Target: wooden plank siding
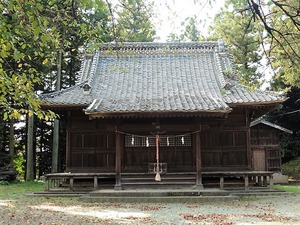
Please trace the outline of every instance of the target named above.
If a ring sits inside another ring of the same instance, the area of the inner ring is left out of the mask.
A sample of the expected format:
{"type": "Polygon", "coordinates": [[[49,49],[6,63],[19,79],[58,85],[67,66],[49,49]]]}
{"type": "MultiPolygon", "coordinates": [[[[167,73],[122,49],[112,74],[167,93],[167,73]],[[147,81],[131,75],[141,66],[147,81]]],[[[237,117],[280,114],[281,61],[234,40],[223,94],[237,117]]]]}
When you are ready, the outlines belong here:
{"type": "Polygon", "coordinates": [[[67,172],[115,172],[116,162],[116,131],[122,133],[122,143],[120,154],[120,166],[122,172],[147,172],[149,163],[155,163],[155,144],[154,135],[157,131],[161,133],[160,148],[160,162],[167,163],[167,170],[170,172],[195,172],[197,168],[196,162],[201,158],[201,169],[204,171],[219,170],[242,170],[249,169],[248,165],[250,160],[248,156],[250,151],[247,140],[249,127],[247,123],[245,109],[238,109],[226,118],[201,117],[163,118],[97,119],[88,120],[88,117],[81,112],[71,112],[69,116],[67,135],[67,172]],[[196,141],[197,134],[199,134],[199,141],[196,141]],[[197,151],[201,151],[201,155],[197,155],[197,151]],[[159,126],[156,124],[159,119],[159,126]]]}
{"type": "Polygon", "coordinates": [[[209,126],[201,132],[201,146],[203,166],[204,170],[241,170],[249,169],[248,161],[250,161],[248,152],[251,152],[247,142],[249,125],[246,116],[245,109],[237,109],[237,110],[229,114],[226,119],[221,119],[217,121],[213,121],[208,124],[209,126]]]}
{"type": "Polygon", "coordinates": [[[279,145],[280,141],[280,135],[282,132],[278,130],[263,124],[259,124],[251,128],[251,146],[253,157],[253,166],[255,170],[258,164],[262,162],[256,162],[256,160],[261,160],[254,156],[256,155],[255,151],[260,148],[262,153],[263,152],[265,159],[265,163],[264,168],[268,171],[280,171],[281,169],[281,153],[279,145]]]}

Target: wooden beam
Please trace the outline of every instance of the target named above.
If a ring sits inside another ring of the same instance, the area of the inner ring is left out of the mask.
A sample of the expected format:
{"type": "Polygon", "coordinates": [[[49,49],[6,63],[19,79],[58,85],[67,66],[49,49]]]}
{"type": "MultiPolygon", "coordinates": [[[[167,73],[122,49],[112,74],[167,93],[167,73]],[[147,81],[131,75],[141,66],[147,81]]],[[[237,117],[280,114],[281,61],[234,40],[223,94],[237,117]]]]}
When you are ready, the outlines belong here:
{"type": "Polygon", "coordinates": [[[249,110],[247,107],[245,114],[246,119],[245,117],[246,126],[247,130],[246,131],[246,140],[247,156],[247,167],[250,169],[252,169],[252,161],[251,144],[251,138],[250,121],[250,117],[249,110]]]}
{"type": "Polygon", "coordinates": [[[116,148],[115,165],[116,179],[116,183],[114,189],[117,190],[122,190],[121,177],[121,161],[122,147],[123,149],[122,142],[123,135],[119,133],[116,133],[116,148]]]}
{"type": "MultiPolygon", "coordinates": [[[[195,188],[198,189],[203,189],[202,178],[202,171],[201,154],[201,146],[200,135],[200,131],[196,133],[195,132],[196,146],[196,183],[195,188]]],[[[199,130],[201,130],[201,126],[199,126],[199,130]]]]}
{"type": "Polygon", "coordinates": [[[71,157],[70,136],[71,128],[71,124],[73,121],[71,119],[71,112],[68,112],[67,115],[67,121],[66,138],[66,171],[69,171],[71,166],[71,157]]]}

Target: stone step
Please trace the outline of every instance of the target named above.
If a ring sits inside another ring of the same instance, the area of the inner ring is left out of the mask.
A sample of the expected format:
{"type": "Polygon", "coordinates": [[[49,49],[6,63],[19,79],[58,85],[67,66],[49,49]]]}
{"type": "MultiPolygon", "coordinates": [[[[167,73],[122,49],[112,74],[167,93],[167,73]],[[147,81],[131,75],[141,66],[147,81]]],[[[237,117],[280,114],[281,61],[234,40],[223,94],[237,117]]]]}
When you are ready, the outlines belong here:
{"type": "Polygon", "coordinates": [[[76,191],[60,190],[55,190],[57,191],[52,191],[46,192],[48,191],[40,192],[36,192],[28,194],[27,195],[27,196],[42,197],[80,197],[87,194],[87,193],[91,191],[91,190],[80,191],[76,191]]]}
{"type": "Polygon", "coordinates": [[[242,197],[251,197],[266,196],[270,196],[287,195],[296,195],[296,194],[291,192],[287,192],[272,190],[268,190],[264,191],[259,191],[237,192],[232,192],[231,194],[235,196],[242,197]]]}
{"type": "Polygon", "coordinates": [[[218,189],[199,190],[191,189],[167,189],[163,190],[159,189],[155,190],[155,189],[141,189],[137,190],[123,190],[119,191],[111,190],[98,190],[88,193],[89,196],[98,197],[152,197],[158,197],[183,196],[226,196],[230,195],[230,192],[218,189]]]}
{"type": "Polygon", "coordinates": [[[122,187],[126,188],[125,189],[129,188],[134,189],[144,188],[161,189],[166,189],[166,188],[170,189],[174,188],[179,189],[183,187],[193,187],[195,184],[195,182],[157,182],[153,181],[155,182],[138,182],[126,183],[122,183],[122,187]]]}
{"type": "Polygon", "coordinates": [[[148,203],[192,203],[203,202],[222,201],[229,201],[238,200],[239,198],[240,197],[228,195],[230,196],[167,196],[143,197],[125,196],[121,197],[101,196],[96,196],[98,197],[86,195],[81,197],[80,196],[80,200],[84,202],[94,203],[99,202],[104,203],[102,202],[117,203],[128,203],[133,202],[137,203],[141,202],[148,203]]]}
{"type": "Polygon", "coordinates": [[[161,174],[161,181],[155,181],[155,174],[138,174],[134,175],[128,174],[126,175],[121,177],[122,187],[125,189],[146,189],[150,187],[150,188],[155,189],[164,189],[168,188],[179,189],[183,187],[190,187],[190,188],[194,186],[196,182],[196,178],[194,174],[161,174]]]}
{"type": "Polygon", "coordinates": [[[122,185],[176,185],[180,184],[185,185],[191,185],[195,184],[195,181],[190,181],[192,182],[186,181],[156,181],[150,180],[152,181],[142,181],[138,180],[136,181],[126,182],[122,181],[122,185]]]}

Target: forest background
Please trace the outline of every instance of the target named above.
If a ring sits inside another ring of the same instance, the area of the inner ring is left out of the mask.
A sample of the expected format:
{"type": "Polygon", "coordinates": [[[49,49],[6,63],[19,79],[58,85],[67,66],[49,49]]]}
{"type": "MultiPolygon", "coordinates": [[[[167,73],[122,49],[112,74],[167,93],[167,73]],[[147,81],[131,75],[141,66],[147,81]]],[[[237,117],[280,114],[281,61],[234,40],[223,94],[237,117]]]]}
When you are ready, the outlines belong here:
{"type": "Polygon", "coordinates": [[[300,78],[299,74],[300,68],[300,4],[298,0],[193,0],[193,8],[197,9],[194,15],[192,9],[186,18],[180,18],[173,5],[168,1],[134,0],[49,0],[0,0],[0,62],[0,170],[17,170],[18,179],[33,180],[47,173],[64,171],[65,161],[65,125],[62,117],[59,123],[54,112],[42,110],[39,95],[75,85],[77,79],[82,55],[95,51],[103,42],[145,42],[162,41],[173,42],[225,40],[229,53],[233,55],[239,82],[248,86],[250,90],[256,88],[266,88],[273,91],[285,91],[289,98],[282,106],[268,115],[266,119],[293,131],[293,135],[287,135],[282,137],[282,158],[284,163],[300,156],[300,78]],[[166,14],[169,16],[167,20],[172,28],[169,32],[161,26],[167,21],[161,16],[166,14]],[[267,75],[269,81],[267,85],[264,83],[267,75]],[[176,21],[180,21],[180,25],[172,25],[176,21]],[[162,29],[166,35],[162,38],[162,29]],[[61,138],[57,139],[58,133],[61,138]]]}

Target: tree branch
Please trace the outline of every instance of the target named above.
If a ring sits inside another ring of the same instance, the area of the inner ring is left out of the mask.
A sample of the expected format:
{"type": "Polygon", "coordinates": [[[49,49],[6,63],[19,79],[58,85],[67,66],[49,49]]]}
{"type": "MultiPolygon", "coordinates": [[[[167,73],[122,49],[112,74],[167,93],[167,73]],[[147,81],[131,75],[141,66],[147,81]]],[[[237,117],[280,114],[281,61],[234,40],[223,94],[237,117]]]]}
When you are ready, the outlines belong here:
{"type": "MultiPolygon", "coordinates": [[[[258,17],[259,19],[262,23],[265,29],[272,39],[276,41],[287,55],[289,55],[291,61],[294,62],[293,56],[289,53],[283,43],[286,43],[289,49],[292,51],[293,55],[300,59],[300,55],[295,50],[293,47],[290,42],[282,32],[268,25],[267,21],[267,17],[264,14],[261,5],[258,5],[254,0],[247,0],[253,14],[253,17],[258,17]],[[283,39],[283,42],[279,40],[278,36],[279,37],[283,39]]],[[[259,3],[260,4],[260,0],[259,3]]]]}

